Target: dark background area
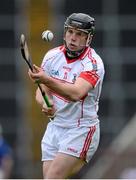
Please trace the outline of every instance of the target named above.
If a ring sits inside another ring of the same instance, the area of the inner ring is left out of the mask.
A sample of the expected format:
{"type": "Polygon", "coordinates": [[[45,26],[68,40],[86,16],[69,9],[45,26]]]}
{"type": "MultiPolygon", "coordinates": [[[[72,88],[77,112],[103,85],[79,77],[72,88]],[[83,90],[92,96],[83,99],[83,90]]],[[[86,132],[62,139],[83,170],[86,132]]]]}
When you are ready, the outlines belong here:
{"type": "MultiPolygon", "coordinates": [[[[92,46],[102,58],[104,62],[106,72],[100,102],[99,116],[101,123],[101,139],[100,146],[95,156],[91,162],[91,166],[98,159],[109,145],[117,136],[125,125],[126,126],[134,115],[136,111],[136,74],[135,76],[136,68],[136,38],[135,34],[136,30],[136,5],[135,1],[123,0],[95,0],[97,1],[88,0],[84,1],[80,0],[64,0],[66,1],[57,0],[45,1],[41,1],[42,3],[46,2],[49,4],[47,14],[49,14],[48,18],[49,24],[53,31],[56,32],[56,38],[53,46],[59,45],[62,41],[63,29],[63,24],[66,17],[73,12],[80,12],[87,13],[94,17],[96,21],[96,34],[92,46]]],[[[33,30],[27,25],[32,23],[28,13],[31,6],[34,8],[35,14],[37,16],[36,8],[40,8],[40,6],[34,7],[36,1],[32,0],[28,2],[19,0],[1,0],[0,13],[0,92],[0,123],[2,124],[4,131],[4,135],[14,151],[15,166],[14,167],[13,178],[21,178],[19,177],[27,178],[31,178],[34,176],[30,173],[36,168],[38,172],[41,165],[31,159],[31,138],[32,134],[27,132],[27,128],[31,132],[31,125],[27,121],[28,118],[24,112],[31,100],[27,91],[27,86],[22,78],[22,74],[24,71],[20,62],[19,37],[21,32],[26,32],[29,38],[29,33],[32,34],[34,30],[33,30]],[[26,168],[25,163],[30,170],[28,174],[26,172],[26,168]],[[28,136],[29,134],[29,138],[25,138],[28,136]]],[[[78,177],[82,177],[82,172],[78,177]]]]}

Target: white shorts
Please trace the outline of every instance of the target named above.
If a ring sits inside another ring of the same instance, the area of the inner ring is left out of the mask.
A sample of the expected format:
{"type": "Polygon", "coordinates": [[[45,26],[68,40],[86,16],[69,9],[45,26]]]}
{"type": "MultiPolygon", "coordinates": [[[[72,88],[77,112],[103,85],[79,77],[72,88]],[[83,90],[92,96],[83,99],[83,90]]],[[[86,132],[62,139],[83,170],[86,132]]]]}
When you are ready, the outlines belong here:
{"type": "Polygon", "coordinates": [[[60,127],[53,124],[53,121],[52,121],[48,123],[47,128],[43,137],[41,145],[42,151],[42,161],[53,160],[58,152],[59,152],[71,155],[75,157],[81,158],[81,159],[86,161],[87,162],[91,159],[97,149],[99,142],[100,136],[99,123],[96,125],[89,127],[82,127],[66,128],[60,127]]]}

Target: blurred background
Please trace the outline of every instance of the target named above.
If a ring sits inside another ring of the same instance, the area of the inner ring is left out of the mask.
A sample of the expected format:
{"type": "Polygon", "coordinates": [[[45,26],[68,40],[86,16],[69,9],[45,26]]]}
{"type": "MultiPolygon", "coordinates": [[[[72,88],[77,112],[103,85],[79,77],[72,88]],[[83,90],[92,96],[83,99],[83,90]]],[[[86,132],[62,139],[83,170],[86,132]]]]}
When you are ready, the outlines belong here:
{"type": "Polygon", "coordinates": [[[40,142],[48,121],[41,112],[34,99],[36,86],[34,86],[27,76],[27,68],[21,56],[20,49],[20,36],[23,32],[27,38],[30,52],[35,64],[39,66],[46,51],[63,43],[63,28],[64,22],[67,16],[74,12],[80,12],[87,13],[94,17],[96,21],[96,34],[92,46],[102,58],[104,62],[106,71],[100,104],[99,115],[101,123],[101,141],[98,150],[92,160],[75,178],[103,178],[107,179],[126,178],[136,178],[136,126],[136,72],[136,8],[136,1],[126,0],[64,0],[1,0],[0,11],[0,103],[0,124],[2,125],[4,137],[11,147],[13,151],[14,164],[11,178],[42,178],[42,170],[40,142]],[[55,37],[51,43],[43,42],[41,35],[43,31],[49,29],[53,31],[55,37]]]}

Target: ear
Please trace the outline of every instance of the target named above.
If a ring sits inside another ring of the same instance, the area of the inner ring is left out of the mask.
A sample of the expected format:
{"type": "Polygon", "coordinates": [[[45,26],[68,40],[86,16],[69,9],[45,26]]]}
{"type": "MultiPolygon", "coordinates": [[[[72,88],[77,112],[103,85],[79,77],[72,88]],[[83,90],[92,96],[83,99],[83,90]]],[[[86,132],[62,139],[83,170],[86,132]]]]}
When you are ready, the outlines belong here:
{"type": "Polygon", "coordinates": [[[90,45],[92,41],[93,35],[89,34],[91,35],[88,35],[88,38],[86,44],[88,47],[90,45]]]}
{"type": "Polygon", "coordinates": [[[66,35],[66,32],[64,32],[63,35],[63,40],[66,40],[66,37],[65,39],[66,35]]]}
{"type": "Polygon", "coordinates": [[[93,35],[90,35],[89,40],[91,43],[93,36],[93,35]]]}

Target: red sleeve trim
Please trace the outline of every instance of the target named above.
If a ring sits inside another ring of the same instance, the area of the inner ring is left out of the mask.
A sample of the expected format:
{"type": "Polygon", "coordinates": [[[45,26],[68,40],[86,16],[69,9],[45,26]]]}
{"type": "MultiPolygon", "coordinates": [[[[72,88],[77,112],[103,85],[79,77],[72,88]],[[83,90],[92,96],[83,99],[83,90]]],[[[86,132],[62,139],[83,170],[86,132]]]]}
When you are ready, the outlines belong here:
{"type": "Polygon", "coordinates": [[[97,75],[96,71],[84,71],[86,72],[82,72],[79,77],[80,77],[86,80],[87,80],[94,88],[97,82],[98,82],[99,78],[98,73],[97,75]]]}

